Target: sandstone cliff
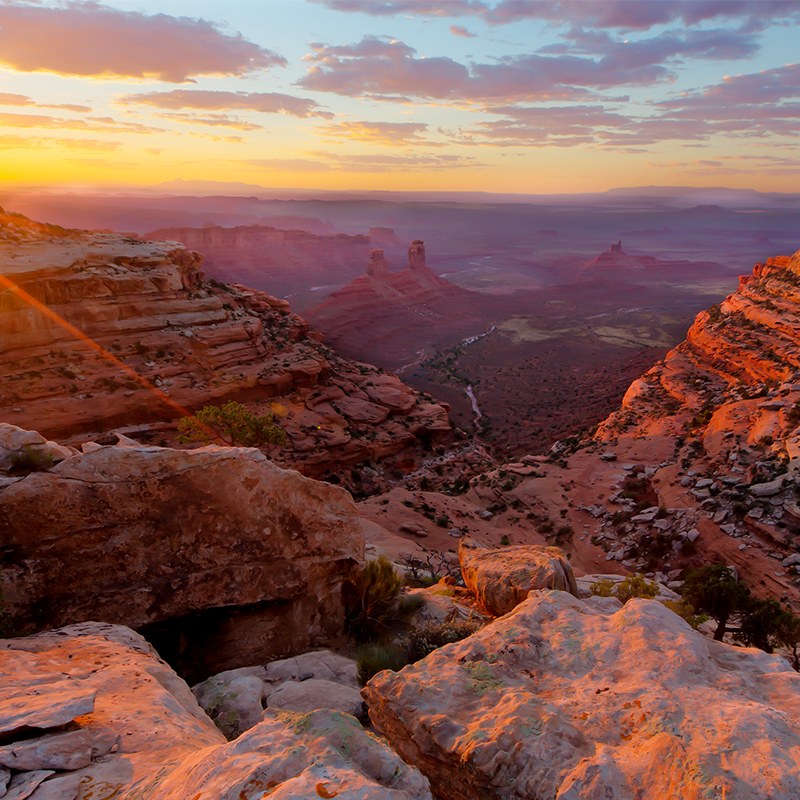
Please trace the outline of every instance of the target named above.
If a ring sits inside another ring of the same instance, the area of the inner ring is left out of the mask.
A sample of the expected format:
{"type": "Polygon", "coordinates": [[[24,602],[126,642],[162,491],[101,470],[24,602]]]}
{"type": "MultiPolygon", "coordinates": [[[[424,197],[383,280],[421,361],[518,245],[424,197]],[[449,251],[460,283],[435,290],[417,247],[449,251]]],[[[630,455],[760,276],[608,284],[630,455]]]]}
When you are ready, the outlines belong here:
{"type": "Polygon", "coordinates": [[[0,245],[0,419],[54,436],[101,432],[113,427],[166,422],[210,402],[232,397],[253,403],[255,411],[277,406],[291,445],[281,451],[285,462],[316,475],[401,451],[421,437],[447,436],[447,410],[372,367],[343,359],[323,344],[285,300],[238,285],[227,285],[203,278],[201,255],[174,242],[144,243],[114,235],[63,232],[51,227],[25,228],[25,238],[7,224],[3,229],[16,239],[0,245]]]}
{"type": "Polygon", "coordinates": [[[300,230],[285,230],[262,225],[250,225],[231,228],[212,226],[197,228],[164,228],[148,232],[143,238],[154,241],[168,240],[182,243],[186,248],[202,252],[205,256],[205,267],[210,276],[221,281],[243,283],[256,289],[268,291],[282,296],[318,285],[340,284],[358,275],[369,254],[372,244],[369,236],[338,234],[319,235],[300,230]]]}

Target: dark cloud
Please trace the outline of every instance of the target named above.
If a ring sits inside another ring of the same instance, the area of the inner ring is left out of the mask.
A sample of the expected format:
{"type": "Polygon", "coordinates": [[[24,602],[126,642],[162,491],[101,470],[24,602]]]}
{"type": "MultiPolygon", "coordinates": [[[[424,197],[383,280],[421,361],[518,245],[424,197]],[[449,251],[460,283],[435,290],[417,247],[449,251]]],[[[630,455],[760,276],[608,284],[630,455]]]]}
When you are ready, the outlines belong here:
{"type": "Polygon", "coordinates": [[[239,34],[231,35],[223,32],[213,23],[202,19],[124,11],[91,1],[68,0],[56,6],[46,6],[33,2],[0,3],[0,64],[22,72],[50,72],[65,75],[103,77],[152,78],[175,83],[187,82],[200,75],[242,75],[275,66],[286,66],[285,58],[246,40],[239,34]]]}
{"type": "Polygon", "coordinates": [[[124,105],[149,105],[157,108],[175,110],[192,109],[212,111],[239,110],[246,110],[264,113],[282,113],[301,118],[312,116],[332,118],[332,113],[322,110],[322,106],[315,101],[278,93],[257,93],[184,89],[176,89],[171,91],[128,94],[118,98],[118,102],[124,105]]]}

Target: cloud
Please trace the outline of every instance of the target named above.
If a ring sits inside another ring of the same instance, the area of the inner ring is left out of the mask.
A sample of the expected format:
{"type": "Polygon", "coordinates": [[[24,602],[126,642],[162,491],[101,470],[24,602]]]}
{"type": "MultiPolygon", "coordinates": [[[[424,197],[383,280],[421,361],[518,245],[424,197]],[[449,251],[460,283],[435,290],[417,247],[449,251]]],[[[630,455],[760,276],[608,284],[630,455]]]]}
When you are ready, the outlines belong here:
{"type": "Polygon", "coordinates": [[[185,113],[175,112],[173,113],[164,113],[157,115],[161,118],[188,124],[194,124],[218,127],[218,126],[234,128],[243,131],[250,131],[261,130],[263,126],[225,114],[210,114],[204,117],[185,113]]]}
{"type": "Polygon", "coordinates": [[[467,38],[476,38],[477,34],[472,33],[462,26],[458,25],[451,25],[449,28],[450,33],[456,36],[467,38]]]}
{"type": "Polygon", "coordinates": [[[325,135],[348,140],[382,145],[401,146],[424,143],[431,145],[421,134],[429,128],[426,124],[410,122],[400,123],[356,121],[346,121],[339,123],[322,126],[316,129],[325,135]]]}
{"type": "Polygon", "coordinates": [[[121,133],[130,133],[147,134],[155,132],[161,132],[165,129],[151,127],[138,123],[117,121],[109,117],[88,117],[81,119],[69,119],[37,114],[21,114],[9,112],[0,112],[0,127],[51,129],[68,129],[94,131],[111,131],[121,133]]]}
{"type": "Polygon", "coordinates": [[[301,118],[312,116],[327,118],[332,118],[334,114],[322,110],[320,104],[312,100],[279,93],[258,93],[180,89],[170,91],[130,94],[119,97],[117,101],[124,105],[147,105],[159,108],[177,110],[187,109],[210,110],[246,110],[264,113],[282,113],[301,118]]]}
{"type": "Polygon", "coordinates": [[[413,98],[455,103],[464,102],[586,101],[599,98],[596,92],[622,86],[646,86],[670,80],[675,76],[668,63],[681,58],[730,59],[752,54],[757,47],[750,34],[735,35],[728,31],[688,31],[681,34],[670,32],[638,42],[623,42],[604,33],[587,33],[581,29],[573,29],[566,35],[573,45],[557,45],[558,52],[534,53],[501,58],[491,63],[473,63],[468,67],[448,57],[418,58],[415,50],[403,42],[382,37],[366,36],[354,44],[334,46],[312,42],[312,53],[304,57],[311,66],[297,84],[305,89],[379,100],[406,102],[413,98]]]}
{"type": "Polygon", "coordinates": [[[356,12],[377,16],[418,15],[428,17],[448,17],[479,16],[492,25],[512,24],[527,19],[541,20],[557,24],[574,24],[592,27],[625,30],[648,30],[657,25],[666,25],[678,22],[691,26],[709,20],[751,19],[758,20],[800,19],[800,10],[794,0],[505,0],[495,3],[466,0],[393,0],[310,0],[342,12],[356,12]]]}
{"type": "Polygon", "coordinates": [[[19,72],[49,72],[63,75],[144,79],[153,78],[166,82],[181,83],[202,75],[226,75],[239,76],[275,66],[286,66],[286,59],[245,39],[239,34],[226,34],[215,24],[203,19],[118,10],[94,1],[66,0],[56,6],[44,6],[34,2],[0,3],[0,63],[19,72]]]}
{"type": "Polygon", "coordinates": [[[44,148],[59,147],[70,149],[87,150],[105,152],[118,150],[122,146],[122,142],[110,141],[104,141],[93,139],[83,139],[25,136],[9,134],[0,136],[0,150],[14,149],[31,150],[36,150],[44,148]]]}
{"type": "Polygon", "coordinates": [[[75,112],[92,112],[91,108],[85,105],[69,104],[41,104],[36,102],[31,98],[24,95],[9,93],[0,93],[0,105],[7,106],[28,107],[47,108],[74,111],[75,112]]]}
{"type": "Polygon", "coordinates": [[[501,120],[484,121],[465,129],[450,133],[451,141],[460,144],[505,147],[516,147],[531,146],[535,147],[552,146],[568,147],[597,142],[596,136],[599,129],[615,130],[631,123],[630,117],[609,111],[599,105],[589,106],[545,107],[491,107],[484,110],[489,113],[504,116],[501,120]]]}

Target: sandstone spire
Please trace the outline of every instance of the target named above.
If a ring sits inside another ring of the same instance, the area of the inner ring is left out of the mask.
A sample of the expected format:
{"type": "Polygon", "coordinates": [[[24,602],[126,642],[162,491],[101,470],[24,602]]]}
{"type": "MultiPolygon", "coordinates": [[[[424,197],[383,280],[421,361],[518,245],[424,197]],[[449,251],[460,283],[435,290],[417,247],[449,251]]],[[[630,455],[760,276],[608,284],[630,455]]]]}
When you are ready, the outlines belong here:
{"type": "Polygon", "coordinates": [[[408,249],[409,263],[409,269],[414,270],[424,268],[426,267],[424,242],[421,240],[414,240],[408,249]]]}

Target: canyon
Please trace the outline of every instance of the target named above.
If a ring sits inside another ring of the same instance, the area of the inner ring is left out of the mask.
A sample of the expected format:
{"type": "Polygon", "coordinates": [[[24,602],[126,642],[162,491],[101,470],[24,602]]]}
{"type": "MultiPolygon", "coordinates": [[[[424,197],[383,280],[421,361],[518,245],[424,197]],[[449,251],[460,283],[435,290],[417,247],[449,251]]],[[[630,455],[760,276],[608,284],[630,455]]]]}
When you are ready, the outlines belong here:
{"type": "MultiPolygon", "coordinates": [[[[784,656],[711,639],[705,622],[694,628],[675,612],[688,573],[706,563],[729,566],[757,597],[800,612],[800,327],[800,252],[759,262],[723,300],[697,315],[683,342],[651,351],[616,409],[589,434],[565,436],[538,452],[488,453],[479,439],[451,427],[448,404],[328,345],[312,312],[309,323],[273,294],[204,276],[202,255],[177,244],[63,229],[4,214],[0,303],[2,399],[0,406],[0,548],[4,613],[21,635],[0,642],[0,797],[75,800],[110,794],[123,800],[322,797],[464,800],[668,796],[792,800],[800,790],[800,678],[784,656]],[[402,591],[418,603],[411,631],[467,619],[476,627],[403,668],[378,671],[357,696],[343,584],[381,556],[411,580],[426,573],[442,582],[402,591]],[[278,421],[288,444],[255,448],[179,443],[176,419],[206,404],[232,400],[278,421]],[[637,573],[652,582],[654,600],[598,596],[598,586],[637,573]]],[[[428,270],[421,239],[408,248],[408,269],[392,273],[384,251],[371,247],[367,271],[326,301],[325,313],[370,314],[369,309],[457,308],[491,301],[428,270]]],[[[437,367],[461,375],[463,354],[511,341],[565,324],[555,289],[547,321],[504,323],[465,336],[456,358],[437,367]]],[[[621,244],[591,266],[601,271],[626,256],[621,244]]],[[[486,387],[474,381],[477,408],[492,413],[486,387]]]]}

